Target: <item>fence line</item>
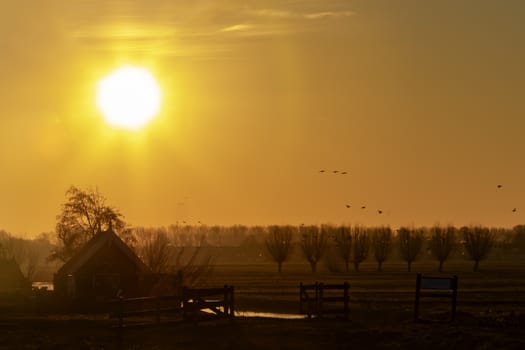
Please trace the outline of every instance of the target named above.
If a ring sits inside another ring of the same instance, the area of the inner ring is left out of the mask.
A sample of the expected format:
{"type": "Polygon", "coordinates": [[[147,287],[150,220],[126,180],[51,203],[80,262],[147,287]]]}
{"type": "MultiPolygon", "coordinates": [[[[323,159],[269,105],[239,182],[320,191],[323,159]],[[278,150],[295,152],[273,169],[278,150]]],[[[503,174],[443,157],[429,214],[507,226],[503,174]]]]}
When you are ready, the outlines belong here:
{"type": "Polygon", "coordinates": [[[195,322],[203,319],[201,314],[203,310],[209,310],[209,317],[215,318],[234,317],[234,287],[225,285],[223,288],[212,288],[192,289],[184,287],[182,292],[182,296],[162,296],[131,298],[121,298],[111,303],[112,308],[109,317],[118,319],[118,327],[123,329],[126,318],[130,318],[134,316],[143,317],[151,316],[148,323],[161,324],[161,316],[170,315],[180,315],[183,320],[191,320],[195,322]],[[210,297],[216,297],[211,300],[210,297]]]}

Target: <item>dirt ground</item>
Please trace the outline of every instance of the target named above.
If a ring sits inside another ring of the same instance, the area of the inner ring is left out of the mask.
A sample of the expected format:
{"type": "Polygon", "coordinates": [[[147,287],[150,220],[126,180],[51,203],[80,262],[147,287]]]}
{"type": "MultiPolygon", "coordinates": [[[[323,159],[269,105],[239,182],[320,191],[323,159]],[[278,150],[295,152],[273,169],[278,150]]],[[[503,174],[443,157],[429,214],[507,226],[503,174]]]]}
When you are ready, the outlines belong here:
{"type": "Polygon", "coordinates": [[[524,315],[507,314],[479,315],[460,313],[453,323],[439,323],[433,322],[413,323],[410,314],[373,314],[368,310],[355,310],[350,320],[310,319],[294,320],[238,317],[233,320],[216,320],[197,324],[177,323],[132,327],[118,330],[115,320],[109,320],[105,315],[93,316],[72,315],[31,317],[25,316],[0,316],[0,349],[189,349],[248,349],[252,350],[291,349],[305,350],[314,349],[354,349],[358,348],[377,349],[525,349],[525,336],[522,331],[525,321],[524,315]]]}

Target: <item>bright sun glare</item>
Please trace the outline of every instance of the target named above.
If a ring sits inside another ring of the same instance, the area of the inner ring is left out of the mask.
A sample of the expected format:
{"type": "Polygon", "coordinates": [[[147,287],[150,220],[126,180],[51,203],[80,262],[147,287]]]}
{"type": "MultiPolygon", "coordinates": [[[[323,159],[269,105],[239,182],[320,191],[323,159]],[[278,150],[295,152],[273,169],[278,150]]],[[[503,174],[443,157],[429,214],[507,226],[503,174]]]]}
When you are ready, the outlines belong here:
{"type": "Polygon", "coordinates": [[[147,70],[143,68],[130,66],[125,66],[114,71],[106,77],[99,81],[97,89],[96,104],[99,109],[109,124],[116,126],[131,129],[137,129],[145,125],[154,117],[158,114],[161,102],[161,91],[153,75],[147,70]]]}

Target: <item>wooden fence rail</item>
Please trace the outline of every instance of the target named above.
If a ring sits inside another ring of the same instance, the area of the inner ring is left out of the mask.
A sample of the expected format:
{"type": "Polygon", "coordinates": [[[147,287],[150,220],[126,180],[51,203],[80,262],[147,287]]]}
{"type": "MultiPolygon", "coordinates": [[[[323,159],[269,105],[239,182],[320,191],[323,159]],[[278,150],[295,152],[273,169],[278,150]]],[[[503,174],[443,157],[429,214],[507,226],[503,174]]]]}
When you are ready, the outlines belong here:
{"type": "Polygon", "coordinates": [[[181,298],[178,296],[157,296],[155,297],[125,298],[120,298],[112,303],[112,310],[110,313],[110,318],[118,318],[118,324],[119,328],[124,327],[124,321],[126,318],[137,317],[149,317],[151,318],[142,321],[149,322],[153,317],[155,323],[159,324],[161,320],[161,315],[180,314],[182,310],[181,305],[181,298]]]}
{"type": "Polygon", "coordinates": [[[141,318],[142,324],[147,323],[161,323],[162,316],[174,316],[178,315],[184,320],[191,320],[195,322],[202,319],[201,314],[203,310],[208,310],[209,318],[213,318],[234,317],[234,287],[225,285],[223,288],[214,288],[192,289],[184,287],[182,292],[182,296],[165,296],[130,298],[121,298],[111,302],[110,318],[118,318],[118,328],[123,328],[126,319],[137,317],[141,318]]]}
{"type": "Polygon", "coordinates": [[[328,314],[339,315],[343,315],[344,319],[348,319],[349,315],[349,283],[345,281],[343,284],[326,284],[322,283],[306,284],[300,283],[300,313],[306,313],[309,318],[313,316],[322,317],[328,314]]]}

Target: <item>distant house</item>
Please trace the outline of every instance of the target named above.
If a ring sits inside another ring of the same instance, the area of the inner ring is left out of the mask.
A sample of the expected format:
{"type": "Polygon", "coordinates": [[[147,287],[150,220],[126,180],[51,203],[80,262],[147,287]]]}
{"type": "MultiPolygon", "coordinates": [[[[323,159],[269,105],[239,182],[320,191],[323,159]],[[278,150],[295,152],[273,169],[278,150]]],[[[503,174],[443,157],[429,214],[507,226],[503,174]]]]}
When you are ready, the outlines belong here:
{"type": "Polygon", "coordinates": [[[10,259],[0,258],[0,294],[10,294],[29,291],[31,290],[31,284],[23,275],[17,262],[12,258],[10,259]]]}
{"type": "Polygon", "coordinates": [[[73,300],[97,300],[113,298],[119,296],[131,297],[145,295],[148,291],[148,287],[151,283],[152,272],[141,260],[113,231],[111,229],[99,233],[87,243],[78,254],[74,256],[62,266],[54,276],[54,290],[57,295],[73,300]]]}

